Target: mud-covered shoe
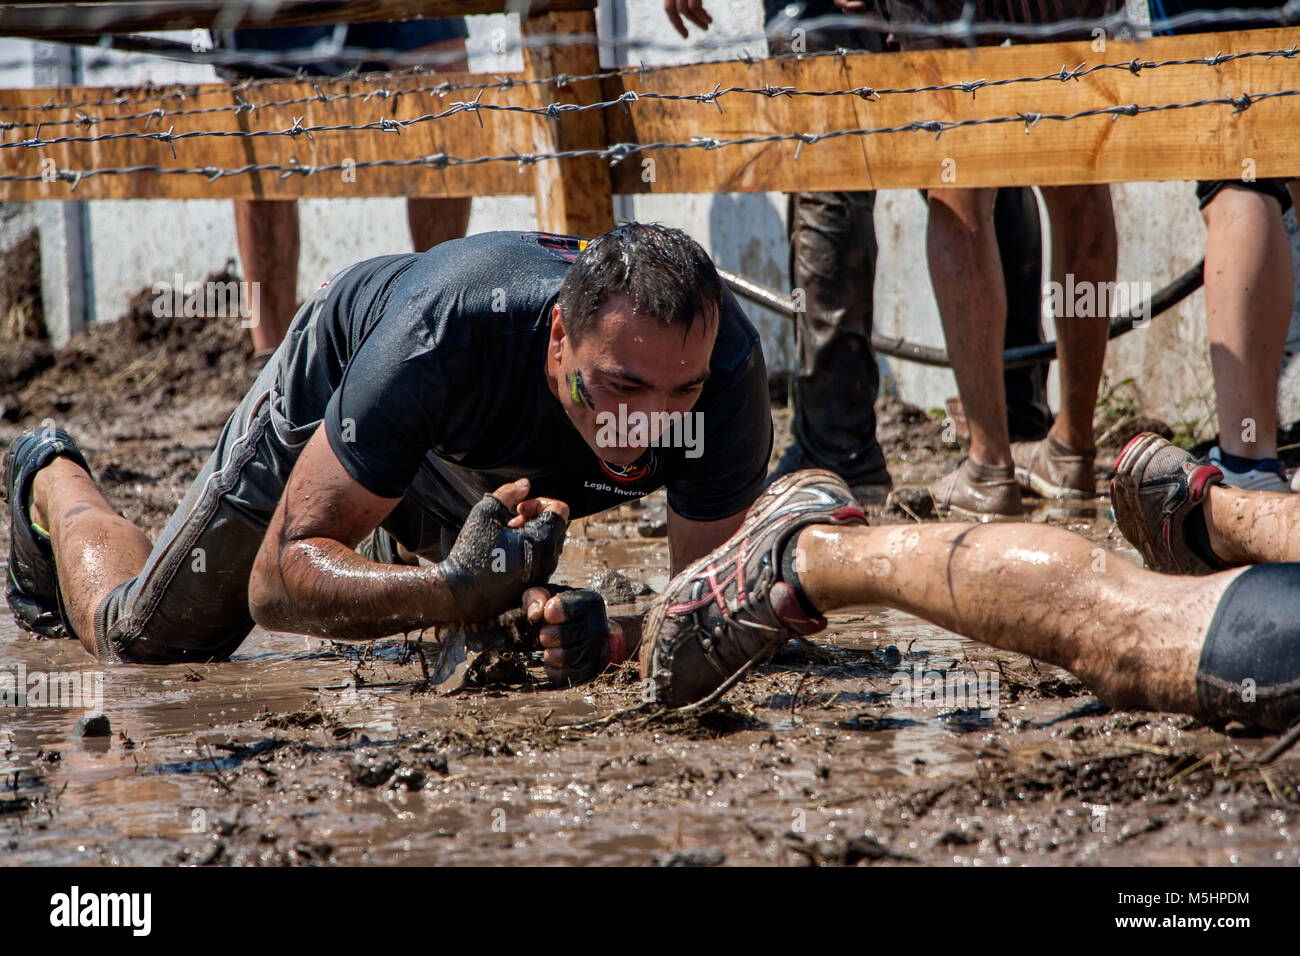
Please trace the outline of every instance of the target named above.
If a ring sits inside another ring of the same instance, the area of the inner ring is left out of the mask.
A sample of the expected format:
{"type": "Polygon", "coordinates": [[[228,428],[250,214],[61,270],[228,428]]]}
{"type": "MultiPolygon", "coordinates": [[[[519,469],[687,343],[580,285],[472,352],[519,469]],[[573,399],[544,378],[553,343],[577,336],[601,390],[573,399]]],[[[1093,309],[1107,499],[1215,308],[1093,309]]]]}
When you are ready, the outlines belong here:
{"type": "Polygon", "coordinates": [[[1142,555],[1150,569],[1170,574],[1207,574],[1233,566],[1216,557],[1210,549],[1201,508],[1210,488],[1224,479],[1218,467],[1203,462],[1158,435],[1148,432],[1136,436],[1122,450],[1115,463],[1115,475],[1111,482],[1112,505],[1117,525],[1128,540],[1142,555]]]}
{"type": "Polygon", "coordinates": [[[1050,435],[1042,440],[1012,443],[1011,448],[1016,480],[1020,487],[1031,491],[1045,498],[1079,500],[1095,497],[1095,451],[1082,451],[1071,448],[1050,435]]]}
{"type": "Polygon", "coordinates": [[[956,469],[931,484],[928,489],[934,500],[936,512],[941,516],[981,522],[1019,520],[1023,515],[1019,487],[1016,483],[1013,466],[995,466],[979,464],[965,457],[956,469]]]}
{"type": "Polygon", "coordinates": [[[48,427],[24,432],[7,450],[4,461],[4,481],[0,498],[7,500],[10,520],[10,543],[5,591],[6,598],[20,628],[48,637],[68,637],[59,611],[57,578],[54,557],[48,533],[32,524],[30,513],[32,483],[37,472],[57,456],[64,456],[88,471],[89,466],[69,435],[62,430],[48,427]]]}
{"type": "Polygon", "coordinates": [[[677,575],[650,608],[640,657],[642,677],[653,683],[654,700],[667,706],[681,706],[707,696],[748,663],[766,659],[792,637],[814,633],[826,627],[825,617],[807,612],[785,576],[786,550],[801,529],[811,524],[844,525],[868,523],[845,483],[830,471],[806,470],[789,474],[769,486],[752,507],[738,531],[722,545],[677,575]]]}

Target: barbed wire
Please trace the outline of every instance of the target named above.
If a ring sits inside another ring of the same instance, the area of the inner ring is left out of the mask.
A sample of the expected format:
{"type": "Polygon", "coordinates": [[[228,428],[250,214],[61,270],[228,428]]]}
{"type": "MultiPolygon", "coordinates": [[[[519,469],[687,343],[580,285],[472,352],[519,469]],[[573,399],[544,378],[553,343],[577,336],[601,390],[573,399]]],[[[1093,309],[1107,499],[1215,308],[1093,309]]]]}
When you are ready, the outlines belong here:
{"type": "MultiPolygon", "coordinates": [[[[806,97],[848,97],[874,101],[890,95],[909,95],[932,92],[969,92],[973,100],[978,90],[1015,84],[1076,81],[1097,71],[1120,70],[1133,74],[1171,66],[1203,65],[1213,67],[1235,60],[1254,57],[1296,59],[1300,49],[1295,45],[1286,49],[1254,51],[1161,61],[1129,61],[1062,68],[1051,73],[990,80],[986,79],[903,88],[858,87],[832,90],[803,90],[793,87],[720,87],[701,93],[663,93],[628,91],[612,99],[580,104],[554,102],[536,107],[481,102],[482,89],[474,100],[455,102],[443,110],[401,120],[384,117],[362,123],[303,125],[303,117],[296,117],[288,128],[260,130],[195,130],[176,133],[174,127],[149,133],[148,126],[172,115],[160,109],[125,117],[108,117],[113,120],[144,119],[147,130],[40,138],[40,130],[46,125],[94,126],[101,119],[84,115],[73,119],[24,123],[0,122],[0,131],[36,127],[36,136],[0,143],[0,149],[31,148],[68,144],[85,144],[128,139],[159,141],[173,146],[178,141],[201,138],[286,136],[292,138],[326,132],[397,132],[464,112],[509,112],[561,118],[564,114],[608,109],[621,105],[628,107],[643,100],[690,102],[716,106],[721,113],[723,97],[739,95],[768,99],[806,97]]],[[[328,104],[346,96],[319,94],[313,97],[299,97],[272,104],[254,104],[241,100],[236,104],[182,111],[186,115],[222,112],[247,113],[271,105],[280,107],[318,101],[328,104]]],[[[384,91],[382,98],[397,97],[411,90],[384,91]]],[[[444,93],[455,85],[442,84],[428,89],[444,93]]],[[[380,96],[381,91],[370,91],[364,99],[380,96]]]]}
{"type": "Polygon", "coordinates": [[[1112,122],[1124,117],[1211,106],[1231,106],[1237,114],[1264,100],[1300,95],[1300,88],[1174,103],[1149,105],[1131,104],[1092,108],[1067,114],[1018,111],[1011,115],[953,120],[919,120],[887,127],[841,129],[817,133],[787,133],[735,138],[693,137],[689,141],[615,144],[606,147],[523,154],[515,153],[464,158],[440,153],[406,159],[391,159],[307,165],[292,157],[289,164],[265,163],[229,168],[208,166],[186,167],[161,167],[153,164],[80,170],[57,169],[32,175],[0,174],[0,182],[68,181],[73,192],[82,180],[108,175],[132,175],[139,174],[204,176],[210,183],[229,176],[280,172],[280,178],[385,167],[394,168],[420,166],[442,169],[498,162],[517,163],[521,174],[527,167],[547,161],[598,157],[613,166],[642,153],[667,150],[716,149],[797,141],[796,162],[805,146],[847,136],[861,137],[911,132],[934,133],[937,139],[948,131],[969,127],[1023,122],[1027,134],[1042,121],[1067,122],[1091,117],[1112,116],[1112,122]]]}
{"type": "MultiPolygon", "coordinates": [[[[1266,25],[1300,21],[1300,0],[1289,0],[1285,5],[1268,9],[1198,10],[1149,21],[1135,20],[1121,11],[1096,19],[1075,18],[1044,24],[1026,24],[974,20],[969,4],[963,17],[943,24],[898,23],[872,15],[833,14],[804,20],[780,20],[783,31],[803,30],[807,35],[823,30],[866,30],[880,33],[972,43],[984,36],[1005,36],[1026,39],[1049,39],[1068,34],[1087,34],[1094,29],[1107,30],[1107,35],[1134,34],[1143,29],[1193,28],[1226,23],[1239,26],[1244,22],[1266,25]]],[[[240,92],[294,80],[309,81],[318,86],[361,81],[384,82],[393,78],[428,74],[433,66],[454,64],[464,59],[459,52],[428,52],[419,54],[366,47],[333,46],[328,44],[290,51],[191,51],[183,58],[193,62],[215,61],[225,57],[242,65],[299,65],[305,60],[378,60],[411,64],[409,68],[367,72],[349,71],[330,76],[289,76],[246,79],[235,85],[240,92]]],[[[575,34],[560,36],[534,36],[502,44],[493,54],[503,54],[561,46],[595,45],[604,50],[682,53],[684,47],[657,39],[575,34]]],[[[845,49],[805,52],[790,52],[754,58],[745,46],[763,44],[782,31],[767,32],[714,39],[697,38],[689,48],[692,53],[725,52],[744,62],[772,61],[842,55],[845,49]]],[[[198,92],[196,83],[178,87],[148,87],[139,95],[9,108],[14,109],[66,109],[129,105],[174,97],[185,98],[198,92]]],[[[642,63],[571,77],[559,75],[512,81],[514,85],[545,85],[563,80],[597,80],[635,73],[642,74],[677,68],[683,64],[646,65],[642,63]]],[[[492,89],[497,83],[461,87],[492,89]]]]}
{"type": "MultiPolygon", "coordinates": [[[[496,75],[494,83],[441,83],[398,89],[383,86],[372,90],[325,94],[318,78],[310,78],[316,94],[261,102],[246,100],[241,94],[247,87],[241,83],[229,87],[236,103],[202,108],[167,109],[159,108],[117,116],[80,116],[72,118],[22,122],[0,121],[0,130],[58,125],[90,126],[97,123],[139,120],[160,121],[164,118],[229,112],[238,113],[264,108],[278,108],[315,102],[326,103],[352,99],[393,98],[408,94],[429,93],[441,96],[460,91],[497,90],[553,83],[558,85],[676,69],[680,66],[631,67],[591,74],[561,75],[526,80],[496,75]]],[[[1134,73],[1163,67],[1201,64],[1212,66],[1250,57],[1295,57],[1296,45],[1288,49],[1265,50],[1156,61],[1133,58],[1126,61],[1088,66],[1081,64],[1068,72],[1064,65],[1058,73],[905,88],[880,88],[873,92],[883,95],[946,91],[973,91],[985,87],[1083,77],[1098,70],[1124,70],[1134,73]]],[[[96,102],[100,105],[125,105],[153,98],[178,98],[183,100],[203,92],[197,85],[142,98],[121,97],[96,102]]],[[[17,104],[4,108],[15,111],[50,111],[81,108],[91,103],[59,103],[51,100],[41,104],[17,104]]],[[[838,57],[869,52],[841,47],[834,50],[776,56],[767,59],[838,57]]],[[[353,78],[392,78],[406,74],[382,73],[378,74],[355,74],[353,78]]],[[[770,86],[761,89],[731,88],[723,92],[747,92],[769,95],[770,86]]],[[[840,95],[848,91],[796,91],[804,95],[840,95]]],[[[668,98],[670,94],[643,93],[642,98],[668,98]]],[[[753,65],[763,61],[750,58],[738,61],[753,65]]],[[[550,105],[539,109],[551,112],[550,105]]]]}

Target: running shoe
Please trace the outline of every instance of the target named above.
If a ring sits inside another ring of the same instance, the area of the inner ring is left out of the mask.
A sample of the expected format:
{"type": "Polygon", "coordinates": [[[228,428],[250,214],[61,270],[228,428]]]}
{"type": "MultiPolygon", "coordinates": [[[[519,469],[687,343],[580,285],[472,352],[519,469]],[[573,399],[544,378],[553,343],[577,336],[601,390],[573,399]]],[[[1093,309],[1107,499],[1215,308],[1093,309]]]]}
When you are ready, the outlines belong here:
{"type": "Polygon", "coordinates": [[[1223,475],[1223,483],[1240,489],[1278,493],[1290,493],[1291,487],[1288,482],[1285,470],[1277,458],[1259,460],[1254,468],[1240,472],[1232,470],[1223,462],[1221,448],[1216,445],[1210,450],[1206,462],[1219,468],[1223,475]]]}
{"type": "Polygon", "coordinates": [[[1111,483],[1112,504],[1117,524],[1124,535],[1142,555],[1150,569],[1170,574],[1209,574],[1232,566],[1215,556],[1210,548],[1201,507],[1212,486],[1224,480],[1219,467],[1202,462],[1158,435],[1148,432],[1136,436],[1122,450],[1115,463],[1115,475],[1111,483]]]}
{"type": "Polygon", "coordinates": [[[801,470],[781,478],[767,488],[751,508],[742,525],[730,539],[676,576],[652,606],[647,621],[641,659],[641,676],[653,683],[654,700],[667,706],[680,706],[704,698],[748,664],[767,659],[790,638],[824,630],[826,618],[806,610],[786,577],[788,567],[799,570],[798,556],[784,553],[802,528],[812,525],[865,525],[867,521],[846,484],[835,473],[819,470],[801,470]]]}
{"type": "Polygon", "coordinates": [[[32,483],[37,472],[57,456],[68,458],[89,472],[89,466],[69,435],[60,429],[46,427],[26,431],[9,446],[4,461],[4,481],[0,499],[8,502],[11,525],[5,597],[21,629],[46,637],[69,637],[59,609],[58,584],[54,556],[48,532],[32,523],[30,513],[32,483]]]}
{"type": "Polygon", "coordinates": [[[1095,451],[1081,451],[1071,448],[1050,435],[1040,441],[1016,442],[1011,445],[1016,480],[1020,487],[1049,499],[1081,500],[1095,497],[1095,478],[1094,473],[1095,451]]]}
{"type": "Polygon", "coordinates": [[[1013,466],[995,466],[979,464],[965,457],[954,470],[931,484],[928,488],[939,516],[980,522],[1018,520],[1023,516],[1019,487],[1016,482],[1013,466]]]}

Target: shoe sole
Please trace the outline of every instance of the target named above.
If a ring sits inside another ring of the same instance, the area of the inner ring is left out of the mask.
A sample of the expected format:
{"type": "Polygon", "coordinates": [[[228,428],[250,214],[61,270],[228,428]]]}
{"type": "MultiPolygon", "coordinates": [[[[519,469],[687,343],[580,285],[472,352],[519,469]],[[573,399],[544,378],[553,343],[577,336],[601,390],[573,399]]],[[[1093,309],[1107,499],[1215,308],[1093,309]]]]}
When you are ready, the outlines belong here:
{"type": "MultiPolygon", "coordinates": [[[[779,478],[766,488],[736,532],[729,538],[728,542],[745,534],[768,520],[772,512],[786,502],[789,493],[807,485],[817,485],[829,478],[842,483],[842,479],[829,471],[802,469],[779,478]]],[[[689,603],[690,585],[713,560],[716,549],[699,558],[685,569],[678,573],[651,606],[642,633],[648,637],[657,634],[665,618],[679,612],[684,603],[689,603]],[[678,589],[673,586],[680,582],[678,589]]],[[[656,679],[648,668],[657,656],[656,643],[648,638],[642,648],[640,676],[644,679],[656,679]]],[[[773,650],[790,638],[786,635],[774,639],[771,646],[773,650]]],[[[720,675],[719,685],[732,675],[720,675]]],[[[859,515],[860,509],[846,504],[859,515]]]]}
{"type": "Polygon", "coordinates": [[[957,505],[941,506],[936,498],[935,503],[935,511],[941,518],[955,517],[978,523],[1011,522],[1017,522],[1024,521],[1026,517],[1024,513],[1012,515],[1008,514],[983,512],[975,512],[957,505]]]}
{"type": "Polygon", "coordinates": [[[1143,516],[1140,498],[1141,482],[1134,472],[1144,462],[1150,448],[1162,439],[1150,432],[1133,437],[1122,449],[1115,462],[1115,475],[1111,482],[1112,506],[1116,524],[1126,539],[1142,556],[1148,568],[1168,574],[1170,567],[1161,554],[1143,516]]]}
{"type": "Polygon", "coordinates": [[[1046,499],[1081,501],[1095,498],[1097,494],[1082,491],[1078,489],[1055,485],[1038,475],[1030,473],[1028,469],[1017,466],[1015,470],[1015,479],[1019,485],[1046,499]]]}

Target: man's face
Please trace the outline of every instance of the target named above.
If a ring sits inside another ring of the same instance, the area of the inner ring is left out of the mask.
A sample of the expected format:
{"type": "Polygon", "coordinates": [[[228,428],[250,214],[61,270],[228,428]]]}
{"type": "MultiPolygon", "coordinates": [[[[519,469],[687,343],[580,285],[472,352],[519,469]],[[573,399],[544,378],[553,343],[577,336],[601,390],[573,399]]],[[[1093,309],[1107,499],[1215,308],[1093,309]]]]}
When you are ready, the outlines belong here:
{"type": "Polygon", "coordinates": [[[712,316],[699,315],[683,338],[682,327],[666,325],[648,317],[634,315],[627,303],[618,300],[608,303],[594,327],[576,345],[564,327],[560,307],[554,307],[547,365],[553,388],[574,425],[595,453],[609,464],[626,465],[635,462],[658,436],[661,413],[686,413],[696,403],[706,378],[719,322],[712,316]],[[652,423],[651,428],[621,430],[620,422],[637,423],[638,419],[652,423]]]}

